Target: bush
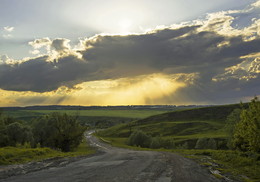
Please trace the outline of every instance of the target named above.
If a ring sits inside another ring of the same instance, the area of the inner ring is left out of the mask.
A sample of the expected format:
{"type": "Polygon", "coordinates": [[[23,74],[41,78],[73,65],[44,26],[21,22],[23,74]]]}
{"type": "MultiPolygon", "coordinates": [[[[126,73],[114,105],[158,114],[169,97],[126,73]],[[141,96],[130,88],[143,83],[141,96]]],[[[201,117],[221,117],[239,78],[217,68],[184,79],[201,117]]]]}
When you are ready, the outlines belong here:
{"type": "Polygon", "coordinates": [[[147,149],[150,145],[151,141],[151,136],[150,136],[146,134],[142,131],[141,131],[137,130],[139,131],[134,131],[130,136],[128,139],[128,140],[127,144],[133,146],[146,147],[147,149]]]}
{"type": "Polygon", "coordinates": [[[209,139],[205,138],[199,138],[196,143],[195,148],[196,149],[206,149],[207,147],[208,141],[207,140],[209,139]]]}
{"type": "Polygon", "coordinates": [[[130,136],[127,141],[127,144],[133,146],[137,146],[141,147],[157,149],[160,148],[171,149],[175,148],[175,143],[173,139],[164,139],[160,137],[153,137],[153,138],[142,131],[138,130],[138,131],[133,132],[130,136]]]}
{"type": "Polygon", "coordinates": [[[212,149],[216,150],[217,148],[217,144],[214,138],[210,138],[208,142],[207,147],[208,149],[212,149]]]}
{"type": "Polygon", "coordinates": [[[189,147],[188,142],[184,142],[183,145],[182,144],[180,148],[183,149],[188,149],[189,147]]]}
{"type": "Polygon", "coordinates": [[[155,138],[152,138],[150,145],[150,147],[148,148],[157,149],[162,147],[161,142],[161,138],[157,137],[153,137],[155,138]]]}
{"type": "Polygon", "coordinates": [[[175,147],[175,143],[173,139],[169,138],[170,139],[162,139],[161,143],[163,144],[161,144],[163,148],[168,149],[174,149],[175,147]]]}
{"type": "Polygon", "coordinates": [[[217,143],[215,139],[213,138],[207,139],[209,138],[199,138],[196,143],[195,148],[196,149],[217,149],[217,143]]]}

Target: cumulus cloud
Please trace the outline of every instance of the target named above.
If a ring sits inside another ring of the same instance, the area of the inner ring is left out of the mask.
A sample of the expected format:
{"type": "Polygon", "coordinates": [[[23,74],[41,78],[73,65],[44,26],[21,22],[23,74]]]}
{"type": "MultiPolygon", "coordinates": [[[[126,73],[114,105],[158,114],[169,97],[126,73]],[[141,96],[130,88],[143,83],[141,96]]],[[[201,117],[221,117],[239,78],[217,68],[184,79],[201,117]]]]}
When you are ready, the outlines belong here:
{"type": "Polygon", "coordinates": [[[39,49],[43,47],[44,47],[48,50],[50,50],[51,41],[47,36],[46,38],[38,39],[35,40],[28,43],[30,45],[35,49],[39,49]]]}
{"type": "Polygon", "coordinates": [[[69,39],[62,38],[58,38],[51,40],[50,38],[46,37],[47,38],[37,39],[35,40],[28,43],[28,44],[32,46],[33,50],[30,51],[31,54],[36,55],[44,55],[44,50],[48,55],[49,56],[48,61],[58,60],[56,59],[58,59],[65,56],[69,56],[73,55],[79,57],[80,59],[81,55],[76,52],[78,51],[72,48],[71,48],[69,39]]]}
{"type": "Polygon", "coordinates": [[[14,29],[14,27],[9,26],[5,26],[7,27],[4,27],[4,30],[8,32],[12,32],[14,29]]]}
{"type": "Polygon", "coordinates": [[[257,1],[251,5],[254,7],[260,7],[260,0],[257,1]]]}
{"type": "Polygon", "coordinates": [[[3,63],[4,63],[9,59],[7,55],[1,55],[0,58],[0,62],[3,63]]]}
{"type": "Polygon", "coordinates": [[[15,60],[14,60],[10,58],[6,55],[0,55],[0,64],[9,64],[10,65],[15,63],[15,60]]]}
{"type": "Polygon", "coordinates": [[[69,50],[70,49],[70,45],[69,44],[70,40],[66,39],[58,38],[60,39],[56,39],[52,41],[51,47],[52,47],[58,52],[65,52],[69,50]]]}
{"type": "Polygon", "coordinates": [[[4,37],[2,38],[8,39],[13,37],[13,35],[11,34],[14,30],[14,27],[8,26],[4,27],[3,26],[3,30],[4,32],[2,36],[4,37]]]}
{"type": "MultiPolygon", "coordinates": [[[[46,92],[56,90],[64,86],[73,89],[75,85],[87,82],[98,80],[129,78],[144,75],[158,74],[167,75],[173,75],[176,82],[186,85],[175,90],[175,94],[169,94],[164,97],[165,102],[177,100],[181,98],[208,103],[213,102],[219,102],[231,97],[235,99],[252,95],[258,94],[260,90],[259,84],[259,66],[260,40],[259,27],[260,23],[259,18],[252,20],[250,24],[241,28],[234,26],[234,21],[246,14],[254,14],[260,8],[256,3],[248,9],[239,11],[229,11],[209,14],[205,20],[198,20],[183,24],[166,27],[162,27],[142,34],[123,35],[98,35],[88,38],[81,42],[81,48],[75,48],[70,46],[70,40],[62,38],[53,39],[47,38],[39,39],[29,42],[33,49],[32,53],[39,56],[16,64],[9,64],[5,63],[0,65],[0,87],[6,90],[23,91],[46,92]],[[40,54],[42,49],[45,49],[46,55],[40,54]]],[[[164,99],[162,98],[152,98],[155,99],[164,99]]]]}

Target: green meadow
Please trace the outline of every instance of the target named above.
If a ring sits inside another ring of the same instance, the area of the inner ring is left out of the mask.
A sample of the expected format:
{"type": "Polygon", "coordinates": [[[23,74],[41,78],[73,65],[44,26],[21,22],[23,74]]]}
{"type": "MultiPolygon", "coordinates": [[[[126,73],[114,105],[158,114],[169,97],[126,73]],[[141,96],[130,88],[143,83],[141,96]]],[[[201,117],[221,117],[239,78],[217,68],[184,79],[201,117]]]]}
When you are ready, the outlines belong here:
{"type": "MultiPolygon", "coordinates": [[[[90,116],[94,117],[96,116],[101,117],[99,116],[107,117],[111,117],[130,118],[136,118],[140,119],[141,118],[145,118],[154,115],[160,114],[165,112],[166,111],[156,110],[55,110],[56,113],[57,112],[58,112],[70,114],[76,114],[76,115],[84,117],[85,116],[90,116]]],[[[43,114],[48,114],[52,112],[54,112],[53,110],[37,110],[33,111],[30,111],[30,113],[43,114]]]]}

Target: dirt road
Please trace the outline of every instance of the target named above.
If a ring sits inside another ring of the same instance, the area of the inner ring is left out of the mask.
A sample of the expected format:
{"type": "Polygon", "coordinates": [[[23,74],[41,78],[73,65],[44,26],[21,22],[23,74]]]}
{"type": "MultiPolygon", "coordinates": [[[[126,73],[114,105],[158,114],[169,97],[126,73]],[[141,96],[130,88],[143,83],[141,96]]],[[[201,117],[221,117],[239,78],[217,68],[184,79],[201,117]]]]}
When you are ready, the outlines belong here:
{"type": "Polygon", "coordinates": [[[1,180],[4,182],[216,182],[221,181],[214,177],[206,170],[193,161],[180,156],[176,154],[147,151],[136,151],[112,147],[99,141],[99,140],[89,134],[86,136],[91,144],[97,147],[100,152],[96,155],[78,160],[62,166],[55,166],[46,169],[28,173],[23,175],[18,175],[1,180]]]}

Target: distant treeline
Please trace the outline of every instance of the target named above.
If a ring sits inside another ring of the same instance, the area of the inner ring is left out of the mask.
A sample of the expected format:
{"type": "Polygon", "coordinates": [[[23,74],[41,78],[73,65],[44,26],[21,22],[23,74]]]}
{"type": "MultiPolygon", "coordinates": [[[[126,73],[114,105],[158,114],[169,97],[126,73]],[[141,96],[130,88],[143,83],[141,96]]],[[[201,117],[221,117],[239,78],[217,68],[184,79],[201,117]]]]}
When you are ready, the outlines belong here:
{"type": "Polygon", "coordinates": [[[135,110],[150,109],[154,109],[158,110],[160,109],[165,110],[169,110],[179,108],[187,108],[206,107],[210,105],[183,105],[179,106],[173,105],[139,105],[119,106],[72,106],[54,105],[50,105],[48,106],[35,106],[15,107],[0,107],[0,109],[5,110],[11,111],[20,110],[102,110],[100,109],[105,110],[131,110],[131,109],[135,110]]]}

